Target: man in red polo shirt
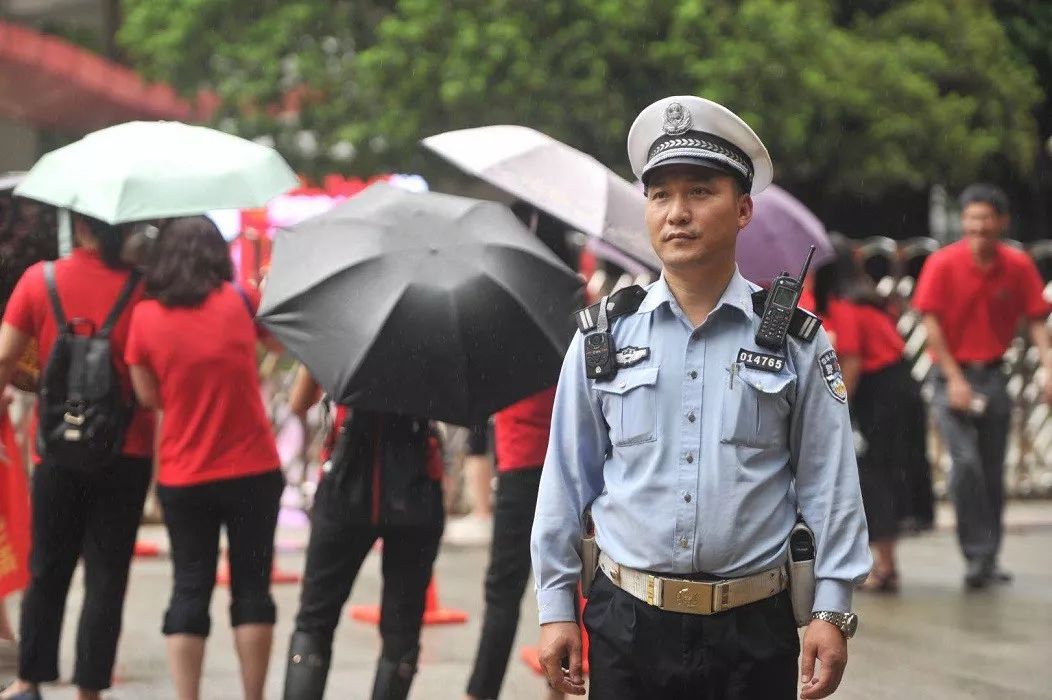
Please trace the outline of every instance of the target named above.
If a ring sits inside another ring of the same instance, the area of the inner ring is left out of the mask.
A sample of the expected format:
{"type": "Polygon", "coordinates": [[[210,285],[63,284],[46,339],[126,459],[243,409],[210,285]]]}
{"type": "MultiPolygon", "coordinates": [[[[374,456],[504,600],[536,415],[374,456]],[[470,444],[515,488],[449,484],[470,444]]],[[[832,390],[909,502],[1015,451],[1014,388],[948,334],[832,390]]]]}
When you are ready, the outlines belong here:
{"type": "Polygon", "coordinates": [[[530,573],[530,537],[537,500],[541,471],[548,445],[551,419],[556,390],[554,386],[511,405],[496,414],[494,421],[495,449],[498,472],[498,484],[495,501],[493,537],[491,543],[490,560],[485,579],[485,609],[480,640],[465,698],[469,700],[484,700],[498,698],[516,633],[522,599],[530,573]]]}
{"type": "MultiPolygon", "coordinates": [[[[69,584],[78,559],[84,559],[85,593],[77,636],[73,682],[78,687],[77,700],[96,700],[111,683],[131,557],[152,469],[153,417],[148,410],[139,408],[131,418],[121,456],[100,475],[90,474],[43,455],[32,475],[30,582],[22,601],[20,658],[17,682],[0,695],[5,700],[40,700],[38,684],[57,679],[59,642],[69,584]]],[[[125,231],[79,214],[74,219],[76,246],[72,256],[54,263],[55,284],[66,318],[88,321],[98,329],[113,308],[131,273],[121,260],[125,231]]],[[[12,380],[18,361],[31,339],[35,339],[44,365],[59,334],[45,284],[43,262],[30,267],[18,282],[7,305],[0,328],[0,391],[12,380]]],[[[143,295],[139,284],[116,324],[111,335],[112,356],[122,383],[130,395],[130,380],[123,359],[132,307],[143,295]]]]}
{"type": "Polygon", "coordinates": [[[1031,339],[1039,351],[1045,378],[1043,399],[1052,403],[1052,367],[1046,323],[1049,307],[1042,295],[1042,282],[1033,262],[1025,254],[999,242],[1009,223],[1008,199],[1000,189],[983,183],[966,187],[960,198],[963,239],[930,255],[921,273],[912,302],[923,313],[928,336],[928,348],[936,364],[934,375],[934,410],[942,436],[950,452],[952,464],[950,487],[957,514],[959,542],[967,564],[965,585],[973,589],[984,588],[994,581],[1007,582],[1011,577],[997,567],[1002,530],[1004,462],[1011,409],[1001,358],[1016,334],[1021,317],[1028,321],[1031,339]]]}

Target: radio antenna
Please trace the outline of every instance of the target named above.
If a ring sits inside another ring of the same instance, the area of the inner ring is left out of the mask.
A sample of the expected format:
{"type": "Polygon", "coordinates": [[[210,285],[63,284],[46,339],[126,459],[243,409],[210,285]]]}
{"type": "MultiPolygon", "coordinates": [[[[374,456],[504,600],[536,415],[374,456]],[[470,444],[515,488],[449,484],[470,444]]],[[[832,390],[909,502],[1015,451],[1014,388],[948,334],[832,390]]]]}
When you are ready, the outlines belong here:
{"type": "Polygon", "coordinates": [[[810,245],[810,249],[802,269],[798,280],[802,283],[808,271],[814,255],[816,248],[814,245],[810,245]]]}

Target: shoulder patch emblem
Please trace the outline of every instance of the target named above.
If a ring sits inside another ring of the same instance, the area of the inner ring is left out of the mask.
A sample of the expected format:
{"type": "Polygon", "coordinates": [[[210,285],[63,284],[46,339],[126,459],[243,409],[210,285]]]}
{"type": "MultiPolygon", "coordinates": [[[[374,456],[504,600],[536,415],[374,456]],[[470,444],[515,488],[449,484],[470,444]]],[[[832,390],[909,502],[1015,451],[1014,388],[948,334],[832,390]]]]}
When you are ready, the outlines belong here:
{"type": "Polygon", "coordinates": [[[846,403],[847,399],[847,389],[843,379],[841,369],[835,351],[831,349],[823,353],[818,358],[818,364],[827,388],[835,399],[842,403],[846,403]]]}
{"type": "Polygon", "coordinates": [[[641,347],[628,346],[618,350],[615,356],[616,362],[618,367],[623,368],[630,367],[637,364],[650,356],[650,348],[646,347],[641,347]]]}

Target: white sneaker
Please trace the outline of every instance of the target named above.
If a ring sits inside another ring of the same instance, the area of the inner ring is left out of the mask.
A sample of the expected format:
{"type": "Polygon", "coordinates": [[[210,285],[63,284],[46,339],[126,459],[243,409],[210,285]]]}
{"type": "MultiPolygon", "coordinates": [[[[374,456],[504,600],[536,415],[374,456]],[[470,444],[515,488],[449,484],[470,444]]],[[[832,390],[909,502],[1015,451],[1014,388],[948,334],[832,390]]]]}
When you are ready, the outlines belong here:
{"type": "Polygon", "coordinates": [[[451,545],[466,546],[486,546],[492,541],[493,521],[492,516],[469,515],[448,522],[445,529],[443,541],[451,545]]]}

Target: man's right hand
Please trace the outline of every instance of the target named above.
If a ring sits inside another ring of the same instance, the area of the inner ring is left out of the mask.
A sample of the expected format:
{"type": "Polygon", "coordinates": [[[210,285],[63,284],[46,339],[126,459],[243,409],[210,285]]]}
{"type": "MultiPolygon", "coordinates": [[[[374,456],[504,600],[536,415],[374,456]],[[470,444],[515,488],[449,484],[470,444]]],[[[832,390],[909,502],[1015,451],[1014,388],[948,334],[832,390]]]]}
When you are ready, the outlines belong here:
{"type": "Polygon", "coordinates": [[[966,412],[970,411],[974,395],[972,388],[968,381],[963,376],[959,376],[947,381],[947,397],[950,408],[957,411],[966,412]]]}
{"type": "Polygon", "coordinates": [[[582,641],[579,626],[574,622],[555,622],[542,625],[541,629],[539,658],[549,686],[557,691],[573,695],[585,695],[585,689],[582,664],[582,641]],[[562,665],[564,659],[569,659],[569,669],[564,669],[562,665]]]}

